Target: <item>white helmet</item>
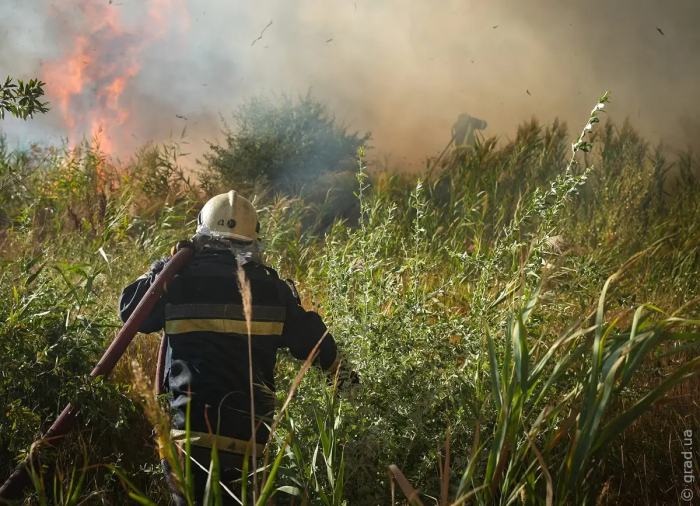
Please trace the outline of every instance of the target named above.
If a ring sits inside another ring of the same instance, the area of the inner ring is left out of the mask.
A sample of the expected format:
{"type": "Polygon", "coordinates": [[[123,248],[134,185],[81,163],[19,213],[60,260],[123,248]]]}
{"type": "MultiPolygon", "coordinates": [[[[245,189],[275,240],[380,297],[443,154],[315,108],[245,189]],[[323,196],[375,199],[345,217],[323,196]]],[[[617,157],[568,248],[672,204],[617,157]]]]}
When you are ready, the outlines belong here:
{"type": "Polygon", "coordinates": [[[199,234],[211,236],[216,238],[231,239],[248,242],[256,241],[260,228],[256,211],[252,203],[233,190],[225,194],[221,194],[214,197],[207,202],[199,214],[197,232],[199,234]]]}

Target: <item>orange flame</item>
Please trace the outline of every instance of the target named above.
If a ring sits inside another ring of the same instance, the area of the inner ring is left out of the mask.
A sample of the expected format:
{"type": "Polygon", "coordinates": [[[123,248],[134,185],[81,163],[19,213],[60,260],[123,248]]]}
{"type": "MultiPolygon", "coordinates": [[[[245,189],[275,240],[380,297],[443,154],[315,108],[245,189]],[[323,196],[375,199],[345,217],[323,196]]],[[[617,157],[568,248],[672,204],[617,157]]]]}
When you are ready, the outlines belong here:
{"type": "Polygon", "coordinates": [[[106,1],[74,0],[51,0],[50,11],[58,16],[74,15],[77,10],[82,17],[80,25],[86,28],[86,33],[75,34],[65,46],[62,57],[44,64],[42,80],[46,82],[47,98],[58,105],[69,137],[73,142],[84,134],[99,141],[101,151],[106,154],[113,154],[128,147],[131,143],[123,126],[128,120],[135,105],[125,100],[124,94],[140,70],[139,55],[150,43],[167,35],[169,29],[167,16],[172,10],[172,1],[177,2],[178,14],[183,30],[189,26],[189,17],[182,0],[150,0],[145,17],[140,25],[132,27],[129,34],[120,18],[120,9],[106,1]]]}

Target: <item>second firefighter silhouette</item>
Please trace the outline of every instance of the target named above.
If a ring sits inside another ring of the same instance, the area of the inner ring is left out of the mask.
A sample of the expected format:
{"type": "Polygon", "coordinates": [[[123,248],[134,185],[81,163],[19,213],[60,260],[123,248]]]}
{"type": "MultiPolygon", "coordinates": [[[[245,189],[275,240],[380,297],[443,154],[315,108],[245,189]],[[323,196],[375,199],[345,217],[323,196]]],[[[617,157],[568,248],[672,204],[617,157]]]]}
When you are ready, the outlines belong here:
{"type": "Polygon", "coordinates": [[[452,128],[453,144],[453,150],[455,154],[460,154],[474,147],[475,140],[475,130],[484,130],[487,126],[487,122],[481,119],[476,118],[465,113],[460,115],[452,128]]]}

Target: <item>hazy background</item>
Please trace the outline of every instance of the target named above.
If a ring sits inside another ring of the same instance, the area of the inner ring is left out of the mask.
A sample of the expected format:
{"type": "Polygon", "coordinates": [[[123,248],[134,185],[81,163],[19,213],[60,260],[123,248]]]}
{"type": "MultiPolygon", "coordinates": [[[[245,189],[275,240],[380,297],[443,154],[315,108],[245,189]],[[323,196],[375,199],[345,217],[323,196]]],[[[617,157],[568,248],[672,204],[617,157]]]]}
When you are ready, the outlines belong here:
{"type": "Polygon", "coordinates": [[[678,148],[694,141],[681,127],[680,117],[700,118],[700,0],[592,0],[587,2],[480,0],[238,0],[41,0],[1,0],[0,5],[0,77],[44,78],[52,112],[25,122],[7,118],[0,127],[14,145],[34,141],[49,142],[90,133],[101,123],[111,152],[124,158],[143,141],[179,138],[185,124],[191,151],[201,153],[204,139],[217,140],[221,113],[227,118],[241,99],[257,92],[304,92],[309,88],[354,130],[373,132],[374,157],[391,153],[393,162],[420,167],[420,160],[441,151],[450,138],[450,128],[459,113],[466,112],[488,121],[487,135],[513,136],[517,125],[533,116],[548,122],[559,116],[577,131],[584,123],[591,108],[606,90],[612,90],[611,115],[620,122],[627,116],[652,142],[662,138],[678,148]],[[252,44],[271,20],[261,39],[252,44]]]}

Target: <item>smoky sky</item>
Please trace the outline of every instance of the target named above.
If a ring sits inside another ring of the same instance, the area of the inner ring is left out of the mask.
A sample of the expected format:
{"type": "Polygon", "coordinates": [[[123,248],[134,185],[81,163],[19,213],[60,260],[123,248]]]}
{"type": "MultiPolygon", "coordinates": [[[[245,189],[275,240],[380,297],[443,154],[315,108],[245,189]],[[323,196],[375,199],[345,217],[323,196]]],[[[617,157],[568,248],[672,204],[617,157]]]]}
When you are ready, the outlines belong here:
{"type": "MultiPolygon", "coordinates": [[[[578,132],[594,104],[607,89],[612,92],[612,105],[606,109],[617,123],[627,118],[653,143],[661,139],[678,148],[694,141],[681,127],[683,117],[700,117],[700,2],[696,0],[592,0],[587,2],[488,0],[265,0],[251,1],[183,0],[47,0],[2,0],[0,7],[0,73],[26,79],[44,75],[46,65],[60,65],[78,37],[88,37],[94,53],[106,66],[130,54],[139,66],[119,98],[119,108],[128,111],[128,120],[110,130],[118,156],[127,157],[133,148],[147,140],[162,141],[179,138],[186,124],[188,149],[201,154],[205,140],[221,140],[219,114],[227,119],[240,101],[255,93],[304,93],[310,88],[351,131],[371,131],[374,156],[389,155],[393,163],[406,167],[440,151],[449,140],[451,124],[463,112],[489,121],[484,134],[511,138],[519,124],[533,117],[549,123],[557,116],[578,132]],[[118,38],[97,30],[95,21],[84,16],[86,5],[97,13],[110,12],[121,30],[118,38]]],[[[48,115],[24,122],[7,118],[0,127],[12,143],[53,142],[69,132],[56,106],[48,115]]],[[[87,96],[70,103],[77,109],[101,107],[87,96]]],[[[84,94],[99,92],[100,81],[84,94]]]]}

